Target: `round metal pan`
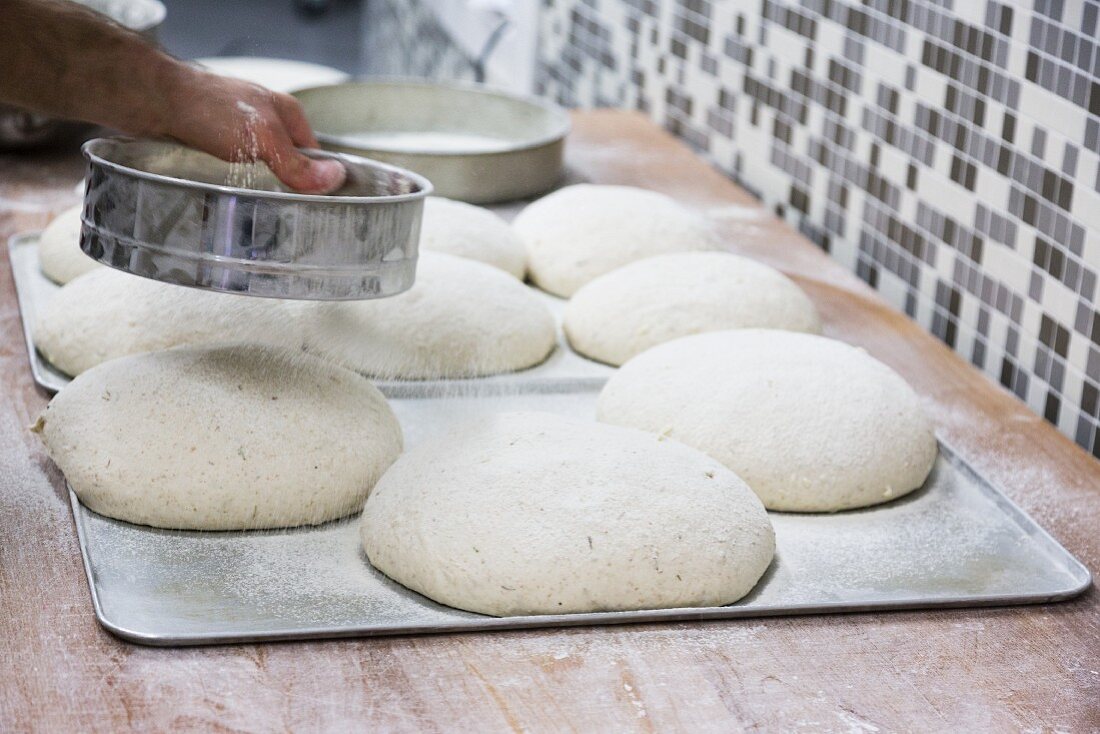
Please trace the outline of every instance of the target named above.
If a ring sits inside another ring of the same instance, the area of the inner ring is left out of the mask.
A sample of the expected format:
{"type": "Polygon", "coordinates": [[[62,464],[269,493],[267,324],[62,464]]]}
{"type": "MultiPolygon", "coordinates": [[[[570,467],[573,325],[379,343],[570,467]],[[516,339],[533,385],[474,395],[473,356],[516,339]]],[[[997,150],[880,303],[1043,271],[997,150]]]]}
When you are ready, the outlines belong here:
{"type": "Polygon", "coordinates": [[[431,180],[438,195],[474,203],[493,203],[539,194],[555,186],[561,175],[564,141],[571,124],[565,110],[539,100],[520,97],[478,86],[402,80],[368,80],[306,89],[295,92],[324,149],[362,155],[416,171],[431,180]]]}
{"type": "Polygon", "coordinates": [[[234,179],[230,163],[173,143],[119,138],[89,140],[82,149],[88,162],[80,248],[91,257],[114,268],[169,283],[254,296],[315,300],[367,299],[391,296],[410,288],[414,280],[423,203],[432,185],[418,174],[354,156],[322,151],[304,151],[308,156],[338,158],[347,170],[347,183],[333,195],[306,195],[286,191],[264,165],[250,166],[247,189],[225,183],[234,179]]]}

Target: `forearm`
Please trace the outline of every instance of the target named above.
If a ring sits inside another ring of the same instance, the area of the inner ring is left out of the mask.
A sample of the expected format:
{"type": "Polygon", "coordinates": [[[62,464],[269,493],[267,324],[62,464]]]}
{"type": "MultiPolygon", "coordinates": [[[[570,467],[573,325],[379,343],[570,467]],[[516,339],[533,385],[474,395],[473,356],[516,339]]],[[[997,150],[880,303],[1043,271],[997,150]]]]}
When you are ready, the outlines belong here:
{"type": "Polygon", "coordinates": [[[0,0],[0,101],[54,116],[93,122],[135,134],[162,135],[168,130],[171,89],[179,75],[188,73],[181,63],[161,52],[136,33],[118,25],[76,3],[65,0],[0,0]]]}
{"type": "Polygon", "coordinates": [[[161,52],[138,35],[77,4],[64,0],[0,0],[0,101],[62,118],[86,120],[140,136],[170,138],[228,160],[263,160],[281,180],[299,191],[328,192],[340,188],[346,176],[342,165],[333,160],[313,161],[296,148],[318,146],[300,107],[295,99],[242,81],[220,77],[189,66],[161,52]]]}

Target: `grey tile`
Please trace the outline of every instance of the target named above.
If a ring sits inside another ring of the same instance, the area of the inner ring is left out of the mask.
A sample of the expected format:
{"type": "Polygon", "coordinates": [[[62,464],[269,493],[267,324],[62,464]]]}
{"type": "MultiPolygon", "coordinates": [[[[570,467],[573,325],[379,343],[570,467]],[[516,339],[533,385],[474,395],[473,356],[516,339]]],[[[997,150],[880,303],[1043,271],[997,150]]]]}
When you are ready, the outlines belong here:
{"type": "Polygon", "coordinates": [[[1043,282],[1041,274],[1033,270],[1030,277],[1029,297],[1036,302],[1042,302],[1043,290],[1043,282]]]}
{"type": "MultiPolygon", "coordinates": [[[[1094,322],[1098,264],[1083,263],[1085,224],[1070,213],[1081,186],[1100,188],[1100,179],[1083,181],[1081,147],[1100,155],[1100,58],[1094,44],[1095,1],[1065,17],[1081,21],[1081,29],[1061,26],[1059,4],[1043,0],[1037,12],[1029,2],[983,3],[985,26],[961,18],[961,0],[910,0],[906,18],[886,18],[895,5],[884,0],[793,0],[789,2],[738,3],[729,24],[717,29],[708,18],[712,3],[674,4],[673,26],[654,36],[624,21],[651,11],[650,25],[666,22],[649,0],[556,0],[544,8],[543,30],[553,38],[540,65],[540,85],[557,98],[587,105],[602,99],[603,90],[644,84],[649,91],[677,87],[695,103],[690,111],[677,96],[670,101],[668,127],[698,149],[720,138],[731,151],[719,164],[814,241],[856,263],[864,280],[880,288],[887,273],[903,282],[905,312],[918,315],[917,303],[937,295],[920,290],[941,257],[950,257],[951,275],[939,319],[921,321],[949,341],[952,330],[970,328],[980,336],[968,358],[1021,395],[1032,382],[1048,396],[1047,417],[1081,409],[1060,399],[1059,370],[1000,359],[1040,335],[1022,332],[1024,298],[1047,312],[1054,288],[1040,269],[1081,294],[1072,330],[1048,318],[1049,349],[1065,354],[1074,339],[1100,340],[1100,328],[1094,322]],[[1029,83],[1075,107],[1063,130],[1036,126],[1037,110],[1021,109],[1021,85],[1004,36],[1013,30],[1033,34],[1017,53],[1029,83]],[[631,44],[637,48],[628,68],[642,72],[638,81],[621,69],[613,80],[590,42],[573,46],[568,37],[571,11],[582,6],[588,38],[628,35],[632,44],[607,43],[616,55],[631,44]],[[952,162],[965,210],[975,214],[970,222],[921,199],[948,172],[934,162],[952,162]],[[871,46],[904,62],[904,80],[888,78],[865,61],[871,46]],[[1024,288],[1017,285],[1015,270],[999,271],[1013,250],[1037,263],[1024,288]],[[805,42],[795,58],[780,58],[768,41],[773,31],[805,42]],[[917,76],[929,76],[952,90],[948,98],[920,99],[917,76]],[[1013,323],[1002,343],[988,343],[993,307],[1013,323]],[[810,43],[827,29],[844,39],[841,52],[827,52],[810,43]],[[747,124],[776,139],[774,144],[748,145],[737,126],[747,124]],[[696,67],[664,56],[674,31],[696,67]],[[981,303],[963,316],[954,288],[981,303]],[[904,158],[898,174],[878,166],[888,155],[904,158]],[[815,193],[825,190],[824,205],[809,206],[815,193]],[[902,39],[916,56],[900,57],[902,39]],[[859,84],[865,99],[844,89],[859,84]],[[1045,243],[1031,249],[1036,229],[1045,243]],[[847,25],[848,13],[863,20],[847,25]],[[1015,182],[1001,195],[1006,178],[1015,182]],[[563,43],[572,56],[556,51],[563,43]],[[1049,152],[1050,163],[1036,160],[1049,152]]],[[[1084,372],[1088,364],[1067,366],[1084,372]]]]}

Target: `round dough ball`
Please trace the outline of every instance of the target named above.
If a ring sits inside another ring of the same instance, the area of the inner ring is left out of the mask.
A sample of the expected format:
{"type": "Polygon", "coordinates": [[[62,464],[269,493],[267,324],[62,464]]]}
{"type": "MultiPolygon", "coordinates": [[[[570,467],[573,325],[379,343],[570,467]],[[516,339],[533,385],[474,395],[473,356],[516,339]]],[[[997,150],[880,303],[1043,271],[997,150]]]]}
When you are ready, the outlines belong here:
{"type": "Polygon", "coordinates": [[[567,186],[529,205],[514,219],[513,226],[527,246],[529,272],[533,282],[546,291],[568,297],[589,281],[622,265],[651,256],[676,252],[716,249],[717,242],[707,222],[663,194],[633,187],[590,185],[567,186]]]}
{"type": "Polygon", "coordinates": [[[543,413],[510,413],[495,416],[402,455],[369,495],[362,518],[362,542],[371,564],[394,580],[441,603],[474,612],[500,616],[726,605],[737,601],[754,587],[774,556],[774,533],[761,503],[737,476],[701,453],[683,445],[639,432],[543,413]]]}
{"type": "Polygon", "coordinates": [[[915,392],[896,373],[861,350],[821,336],[770,330],[737,330],[689,336],[654,347],[625,364],[608,382],[598,400],[598,417],[601,421],[650,431],[696,447],[726,465],[748,483],[769,509],[784,511],[837,511],[890,501],[921,486],[933,466],[938,450],[932,427],[915,392]]]}
{"type": "Polygon", "coordinates": [[[33,334],[35,345],[45,358],[58,369],[70,375],[76,375],[102,362],[126,355],[187,345],[192,346],[245,342],[300,348],[302,339],[297,316],[299,305],[293,302],[236,295],[182,287],[144,278],[105,267],[85,274],[62,287],[48,302],[38,318],[33,334]]]}
{"type": "Polygon", "coordinates": [[[168,528],[207,530],[257,529],[316,524],[351,514],[360,508],[369,490],[402,451],[401,428],[381,393],[360,375],[309,355],[254,345],[206,348],[182,348],[125,357],[98,366],[79,376],[52,399],[35,426],[51,456],[84,504],[95,512],[130,522],[168,528]]]}
{"type": "Polygon", "coordinates": [[[39,266],[44,275],[56,283],[63,284],[91,270],[102,267],[98,262],[84,253],[80,248],[81,214],[83,206],[79,205],[66,210],[53,219],[41,234],[38,244],[39,266]]]}
{"type": "Polygon", "coordinates": [[[775,269],[745,258],[721,252],[692,252],[658,256],[626,265],[589,282],[570,299],[564,314],[564,330],[574,350],[599,361],[618,366],[656,344],[696,333],[743,328],[767,328],[816,333],[820,331],[820,320],[810,300],[793,282],[775,269]]]}
{"type": "Polygon", "coordinates": [[[523,281],[526,271],[526,252],[522,241],[507,222],[488,209],[461,202],[439,197],[428,197],[425,202],[419,245],[422,250],[441,252],[478,261],[495,267],[523,281]]]}
{"type": "Polygon", "coordinates": [[[313,304],[305,331],[306,350],[335,360],[369,376],[390,379],[424,379],[484,376],[523,369],[542,362],[556,345],[556,324],[549,308],[539,294],[496,268],[477,262],[440,253],[421,254],[414,286],[403,294],[386,299],[313,304]]]}

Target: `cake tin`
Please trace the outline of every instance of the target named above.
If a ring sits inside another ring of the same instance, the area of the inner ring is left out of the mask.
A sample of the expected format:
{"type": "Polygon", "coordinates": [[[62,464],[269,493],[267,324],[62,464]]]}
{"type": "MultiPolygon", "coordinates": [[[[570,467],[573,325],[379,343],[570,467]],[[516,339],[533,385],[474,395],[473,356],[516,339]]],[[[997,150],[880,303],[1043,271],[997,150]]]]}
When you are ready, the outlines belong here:
{"type": "Polygon", "coordinates": [[[323,148],[363,155],[416,171],[431,180],[438,195],[473,203],[493,203],[537,195],[555,186],[561,177],[565,139],[571,127],[567,111],[544,101],[503,92],[478,85],[383,79],[314,87],[295,92],[323,148]]]}
{"type": "Polygon", "coordinates": [[[173,284],[255,296],[313,300],[349,300],[393,296],[409,288],[414,281],[423,201],[433,188],[423,176],[388,165],[350,155],[321,151],[303,151],[307,156],[340,160],[348,171],[345,185],[332,195],[311,195],[289,192],[262,163],[242,167],[174,143],[124,138],[99,138],[82,146],[87,165],[80,246],[85,253],[110,267],[173,284]],[[244,181],[246,188],[226,183],[244,181]]]}

